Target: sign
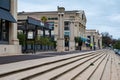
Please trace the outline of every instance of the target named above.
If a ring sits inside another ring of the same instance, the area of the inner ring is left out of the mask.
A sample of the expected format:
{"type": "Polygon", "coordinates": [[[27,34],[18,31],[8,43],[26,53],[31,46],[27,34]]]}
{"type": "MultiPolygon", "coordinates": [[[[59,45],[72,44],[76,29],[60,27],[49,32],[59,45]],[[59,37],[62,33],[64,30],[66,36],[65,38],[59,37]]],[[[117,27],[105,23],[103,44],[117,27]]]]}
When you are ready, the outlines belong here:
{"type": "Polygon", "coordinates": [[[39,24],[42,26],[44,26],[44,23],[42,22],[39,24]]]}
{"type": "Polygon", "coordinates": [[[27,39],[33,39],[34,37],[34,36],[32,31],[29,31],[27,37],[27,39]]]}
{"type": "Polygon", "coordinates": [[[52,29],[53,31],[54,27],[54,22],[48,22],[49,28],[50,29],[52,29]]]}

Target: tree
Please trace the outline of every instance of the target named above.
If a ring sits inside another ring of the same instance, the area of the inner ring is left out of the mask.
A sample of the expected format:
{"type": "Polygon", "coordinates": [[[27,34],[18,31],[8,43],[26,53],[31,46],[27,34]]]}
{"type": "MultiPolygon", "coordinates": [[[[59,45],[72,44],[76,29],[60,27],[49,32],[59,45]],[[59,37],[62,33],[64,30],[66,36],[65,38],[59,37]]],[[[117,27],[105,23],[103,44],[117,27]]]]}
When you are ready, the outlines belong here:
{"type": "Polygon", "coordinates": [[[102,35],[102,41],[103,39],[102,43],[103,41],[103,46],[106,47],[112,47],[113,45],[113,48],[118,49],[120,49],[120,39],[113,39],[111,35],[107,32],[103,32],[102,35]]]}
{"type": "Polygon", "coordinates": [[[120,49],[120,39],[116,40],[113,46],[115,49],[120,49]]]}
{"type": "Polygon", "coordinates": [[[41,21],[43,22],[47,22],[47,18],[44,16],[42,16],[41,21]]]}
{"type": "Polygon", "coordinates": [[[113,40],[111,35],[107,32],[103,32],[102,35],[102,42],[104,47],[108,47],[112,44],[113,40]]]}
{"type": "Polygon", "coordinates": [[[75,37],[74,40],[75,40],[75,44],[78,43],[78,46],[75,47],[78,47],[81,51],[82,41],[80,37],[75,37]]]}
{"type": "Polygon", "coordinates": [[[18,33],[17,37],[18,37],[20,45],[25,45],[25,42],[26,38],[25,33],[24,35],[21,31],[20,33],[18,33]]]}
{"type": "Polygon", "coordinates": [[[41,37],[39,36],[38,35],[35,39],[35,43],[41,45],[42,43],[41,37]]]}

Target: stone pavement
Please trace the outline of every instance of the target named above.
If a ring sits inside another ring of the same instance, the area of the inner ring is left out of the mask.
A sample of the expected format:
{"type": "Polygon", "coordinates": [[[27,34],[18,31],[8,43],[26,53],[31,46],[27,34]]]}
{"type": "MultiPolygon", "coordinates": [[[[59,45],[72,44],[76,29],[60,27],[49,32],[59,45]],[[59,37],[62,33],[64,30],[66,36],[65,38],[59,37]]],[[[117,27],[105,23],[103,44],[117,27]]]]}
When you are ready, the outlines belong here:
{"type": "Polygon", "coordinates": [[[120,56],[116,55],[112,50],[98,50],[96,51],[83,52],[81,53],[71,54],[58,56],[43,58],[39,59],[35,59],[23,61],[6,64],[4,64],[0,65],[0,80],[120,80],[120,56]]]}
{"type": "Polygon", "coordinates": [[[78,51],[74,51],[70,52],[68,51],[62,52],[50,51],[36,52],[35,54],[31,53],[26,53],[19,55],[12,55],[4,56],[0,56],[0,64],[3,64],[15,62],[28,60],[35,59],[43,58],[50,57],[58,56],[62,55],[73,54],[77,53],[88,52],[86,51],[82,51],[76,50],[78,51]]]}

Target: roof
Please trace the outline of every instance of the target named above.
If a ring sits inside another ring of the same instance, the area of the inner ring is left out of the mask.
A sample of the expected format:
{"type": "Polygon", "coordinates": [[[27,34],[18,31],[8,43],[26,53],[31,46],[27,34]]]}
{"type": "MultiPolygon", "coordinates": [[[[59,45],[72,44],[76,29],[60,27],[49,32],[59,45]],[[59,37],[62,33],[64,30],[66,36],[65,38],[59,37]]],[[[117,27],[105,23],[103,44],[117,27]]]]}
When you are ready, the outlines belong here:
{"type": "MultiPolygon", "coordinates": [[[[46,14],[44,13],[51,14],[57,14],[59,12],[57,11],[49,11],[37,12],[26,12],[22,11],[24,12],[18,12],[18,15],[22,14],[22,15],[35,14],[46,14]]],[[[82,10],[73,10],[69,11],[65,11],[65,13],[84,13],[84,11],[82,10]]]]}

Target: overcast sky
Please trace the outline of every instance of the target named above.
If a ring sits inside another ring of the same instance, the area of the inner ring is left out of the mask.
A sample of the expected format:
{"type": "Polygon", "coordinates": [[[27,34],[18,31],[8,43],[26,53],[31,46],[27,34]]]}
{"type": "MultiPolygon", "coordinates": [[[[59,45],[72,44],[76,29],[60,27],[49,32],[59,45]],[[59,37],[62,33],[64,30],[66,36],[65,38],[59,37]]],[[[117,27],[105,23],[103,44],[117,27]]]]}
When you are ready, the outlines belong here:
{"type": "Polygon", "coordinates": [[[116,39],[120,38],[120,7],[119,3],[120,5],[120,0],[18,0],[18,12],[24,11],[26,12],[47,11],[55,11],[57,10],[57,6],[61,6],[65,7],[66,10],[84,10],[87,18],[87,26],[86,24],[87,29],[94,29],[99,30],[100,34],[102,32],[110,32],[108,33],[114,37],[112,38],[116,38],[116,39]]]}

